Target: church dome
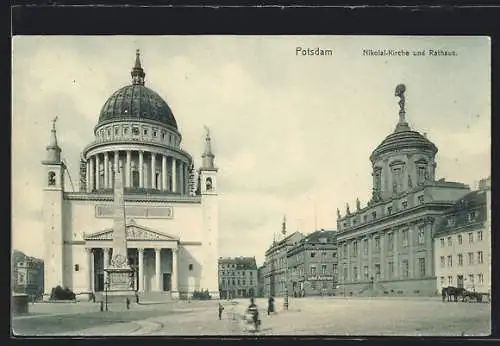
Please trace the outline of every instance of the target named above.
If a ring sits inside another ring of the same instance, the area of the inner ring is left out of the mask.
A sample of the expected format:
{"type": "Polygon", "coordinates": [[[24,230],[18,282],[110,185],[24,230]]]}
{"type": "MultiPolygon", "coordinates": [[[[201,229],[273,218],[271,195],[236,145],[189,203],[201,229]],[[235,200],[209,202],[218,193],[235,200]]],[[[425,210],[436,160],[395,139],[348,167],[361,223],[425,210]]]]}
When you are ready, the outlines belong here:
{"type": "Polygon", "coordinates": [[[373,152],[371,156],[372,161],[377,157],[385,153],[408,148],[415,149],[419,149],[431,151],[434,155],[438,151],[437,147],[429,140],[424,136],[418,132],[411,130],[408,126],[408,129],[400,131],[397,130],[393,133],[387,136],[377,148],[373,152]]]}
{"type": "Polygon", "coordinates": [[[170,108],[163,98],[154,91],[144,86],[144,81],[145,73],[141,66],[139,52],[137,51],[135,65],[131,72],[132,80],[132,84],[123,87],[113,93],[105,103],[101,110],[97,126],[116,121],[131,120],[149,120],[159,122],[165,126],[177,129],[177,123],[173,114],[170,108]]]}
{"type": "Polygon", "coordinates": [[[100,113],[98,126],[114,121],[129,120],[150,120],[159,122],[167,126],[177,129],[177,123],[171,110],[167,103],[154,91],[142,85],[136,85],[132,84],[121,88],[113,93],[105,103],[100,113]]]}

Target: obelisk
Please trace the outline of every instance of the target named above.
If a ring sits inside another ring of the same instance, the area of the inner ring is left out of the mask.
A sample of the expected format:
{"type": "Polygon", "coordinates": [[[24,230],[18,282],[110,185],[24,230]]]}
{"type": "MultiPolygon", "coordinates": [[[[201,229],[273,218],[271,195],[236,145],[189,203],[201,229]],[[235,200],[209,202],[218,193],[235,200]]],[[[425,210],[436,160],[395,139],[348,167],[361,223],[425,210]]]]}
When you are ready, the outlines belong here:
{"type": "Polygon", "coordinates": [[[114,208],[113,231],[112,256],[111,266],[105,268],[109,281],[107,290],[109,295],[114,295],[125,296],[134,295],[134,289],[132,283],[132,277],[133,271],[128,262],[127,249],[126,228],[125,209],[124,194],[123,175],[121,167],[115,167],[114,196],[114,208]]]}

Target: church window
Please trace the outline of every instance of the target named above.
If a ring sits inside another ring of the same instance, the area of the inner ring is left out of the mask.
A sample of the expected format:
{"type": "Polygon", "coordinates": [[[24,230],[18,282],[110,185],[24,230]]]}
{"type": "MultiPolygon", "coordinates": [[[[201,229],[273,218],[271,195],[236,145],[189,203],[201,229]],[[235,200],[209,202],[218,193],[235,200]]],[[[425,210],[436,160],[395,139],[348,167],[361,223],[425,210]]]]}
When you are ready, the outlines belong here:
{"type": "Polygon", "coordinates": [[[363,253],[364,255],[368,255],[368,239],[364,239],[363,242],[363,253]]]}
{"type": "Polygon", "coordinates": [[[404,230],[402,233],[402,246],[404,247],[408,247],[409,241],[409,234],[408,230],[404,230]]]}
{"type": "Polygon", "coordinates": [[[420,185],[424,183],[425,179],[425,173],[426,169],[425,166],[419,166],[417,169],[418,184],[420,185]]]}
{"type": "Polygon", "coordinates": [[[419,226],[418,233],[418,244],[421,245],[425,244],[425,233],[424,226],[419,226]]]}
{"type": "Polygon", "coordinates": [[[190,272],[191,271],[193,270],[193,264],[189,264],[189,268],[188,266],[190,272]]]}
{"type": "Polygon", "coordinates": [[[146,136],[148,133],[147,129],[144,129],[143,132],[144,135],[146,136]]]}
{"type": "Polygon", "coordinates": [[[115,127],[114,130],[114,135],[117,136],[118,136],[119,132],[119,128],[117,127],[115,127]]]}
{"type": "Polygon", "coordinates": [[[135,171],[132,172],[132,185],[134,188],[138,188],[139,186],[139,172],[135,170],[135,171]]]}
{"type": "Polygon", "coordinates": [[[212,189],[212,180],[209,176],[206,180],[206,189],[207,191],[211,191],[212,189]]]}
{"type": "Polygon", "coordinates": [[[153,137],[157,137],[157,131],[155,128],[153,131],[153,137]]]}
{"type": "Polygon", "coordinates": [[[376,219],[377,215],[376,217],[376,211],[372,212],[372,218],[375,219],[376,219]]]}
{"type": "Polygon", "coordinates": [[[455,222],[454,218],[452,217],[450,217],[447,221],[448,226],[450,227],[454,226],[455,222]]]}
{"type": "Polygon", "coordinates": [[[162,131],[162,139],[164,140],[166,135],[165,131],[162,131]]]}
{"type": "Polygon", "coordinates": [[[124,130],[124,135],[127,135],[128,133],[128,127],[125,127],[124,130]]]}
{"type": "Polygon", "coordinates": [[[379,237],[375,237],[375,250],[378,251],[380,250],[380,239],[379,237]]]}
{"type": "Polygon", "coordinates": [[[78,272],[79,270],[79,265],[77,264],[75,264],[74,267],[75,272],[78,272]]]}
{"type": "Polygon", "coordinates": [[[387,209],[388,215],[391,215],[392,213],[392,206],[389,206],[387,209]]]}
{"type": "Polygon", "coordinates": [[[472,212],[469,212],[468,216],[468,220],[469,222],[473,222],[475,219],[476,215],[475,211],[470,211],[472,212]]]}
{"type": "Polygon", "coordinates": [[[310,270],[311,274],[311,276],[316,276],[316,266],[311,266],[310,270]]]}
{"type": "Polygon", "coordinates": [[[363,216],[363,221],[366,222],[367,222],[367,220],[368,216],[366,215],[363,216]]]}
{"type": "Polygon", "coordinates": [[[51,186],[56,185],[56,181],[55,176],[56,176],[55,172],[51,171],[48,174],[48,185],[51,186]]]}
{"type": "Polygon", "coordinates": [[[408,202],[407,201],[403,201],[402,204],[402,208],[405,209],[407,208],[408,204],[408,202]]]}
{"type": "Polygon", "coordinates": [[[139,128],[137,127],[133,127],[132,130],[132,132],[134,136],[138,136],[139,134],[139,128]]]}
{"type": "Polygon", "coordinates": [[[417,197],[418,201],[419,204],[423,204],[424,202],[424,197],[425,196],[421,195],[417,197]]]}

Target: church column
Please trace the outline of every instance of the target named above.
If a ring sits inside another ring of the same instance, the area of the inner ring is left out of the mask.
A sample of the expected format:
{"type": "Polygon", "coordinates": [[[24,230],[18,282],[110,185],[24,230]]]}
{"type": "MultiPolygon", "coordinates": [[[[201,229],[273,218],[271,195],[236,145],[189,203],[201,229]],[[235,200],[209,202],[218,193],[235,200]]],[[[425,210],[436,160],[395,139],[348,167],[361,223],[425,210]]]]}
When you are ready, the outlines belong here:
{"type": "Polygon", "coordinates": [[[96,175],[95,182],[95,189],[98,190],[99,190],[100,186],[99,187],[100,169],[99,154],[96,154],[95,157],[95,177],[96,175]]]}
{"type": "Polygon", "coordinates": [[[162,155],[162,190],[165,191],[167,190],[167,157],[164,155],[162,155]]]}
{"type": "Polygon", "coordinates": [[[425,268],[426,276],[430,277],[431,276],[433,275],[433,269],[434,263],[432,253],[433,246],[432,237],[432,229],[433,225],[432,222],[427,222],[424,227],[425,237],[425,245],[426,251],[425,268]]]}
{"type": "Polygon", "coordinates": [[[177,192],[177,169],[176,158],[172,157],[172,192],[177,192]]]}
{"type": "Polygon", "coordinates": [[[86,192],[90,192],[91,191],[90,168],[90,159],[87,159],[86,162],[86,192]]]}
{"type": "Polygon", "coordinates": [[[104,155],[104,186],[102,186],[106,189],[109,188],[109,184],[108,180],[109,174],[108,175],[109,165],[109,161],[108,152],[105,152],[104,155]]]}
{"type": "Polygon", "coordinates": [[[126,165],[125,170],[126,168],[125,181],[125,187],[129,188],[131,185],[131,152],[132,151],[128,150],[126,152],[126,165]]]}
{"type": "Polygon", "coordinates": [[[92,292],[94,291],[93,280],[94,266],[94,262],[93,249],[91,248],[85,248],[85,249],[87,256],[88,273],[87,284],[87,288],[88,292],[92,292]]]}
{"type": "Polygon", "coordinates": [[[144,188],[144,180],[143,173],[144,169],[143,164],[143,151],[139,151],[139,164],[138,168],[139,172],[139,186],[140,188],[144,188]]]}
{"type": "Polygon", "coordinates": [[[386,233],[382,232],[381,232],[379,236],[380,250],[379,256],[380,274],[380,280],[386,280],[385,274],[386,258],[387,260],[386,250],[386,246],[385,242],[387,238],[386,233]]]}
{"type": "Polygon", "coordinates": [[[139,265],[138,271],[139,285],[138,290],[139,292],[143,292],[144,290],[144,248],[138,248],[138,258],[139,256],[138,263],[138,267],[139,265]]]}
{"type": "Polygon", "coordinates": [[[178,257],[177,259],[178,253],[178,249],[176,249],[178,248],[172,249],[172,260],[171,281],[171,290],[172,294],[178,294],[178,257]]]}
{"type": "Polygon", "coordinates": [[[352,242],[350,241],[346,241],[345,243],[347,246],[347,257],[346,259],[347,263],[346,265],[348,269],[348,273],[347,280],[348,282],[352,282],[353,280],[352,267],[351,262],[352,264],[351,255],[351,248],[352,242]]]}
{"type": "Polygon", "coordinates": [[[393,259],[394,277],[397,279],[401,278],[400,277],[400,269],[399,248],[399,230],[397,229],[393,229],[393,259]]]}
{"type": "Polygon", "coordinates": [[[90,188],[88,191],[88,192],[92,192],[95,188],[95,170],[94,166],[95,160],[94,162],[94,157],[89,157],[88,162],[89,160],[89,184],[90,188]]]}
{"type": "Polygon", "coordinates": [[[185,164],[182,162],[180,162],[180,185],[179,192],[182,194],[184,194],[184,172],[185,164]]]}
{"type": "Polygon", "coordinates": [[[105,269],[107,269],[110,263],[110,252],[111,248],[103,248],[104,258],[103,264],[104,274],[104,279],[105,283],[107,279],[107,273],[105,269]]]}
{"type": "Polygon", "coordinates": [[[408,255],[408,264],[409,268],[408,273],[408,278],[413,278],[415,273],[414,262],[415,257],[414,254],[414,245],[413,247],[414,242],[413,240],[414,234],[413,229],[414,225],[410,223],[410,226],[408,230],[408,240],[409,244],[408,255]]]}
{"type": "Polygon", "coordinates": [[[152,152],[151,155],[151,187],[152,189],[156,189],[157,188],[156,183],[156,168],[155,170],[156,164],[156,154],[152,152]]]}
{"type": "Polygon", "coordinates": [[[156,287],[156,291],[160,292],[161,290],[162,292],[161,283],[161,248],[155,248],[155,267],[156,287]]]}
{"type": "Polygon", "coordinates": [[[368,235],[368,277],[370,281],[372,277],[375,279],[375,275],[373,266],[372,253],[372,248],[374,239],[372,234],[368,235]]]}

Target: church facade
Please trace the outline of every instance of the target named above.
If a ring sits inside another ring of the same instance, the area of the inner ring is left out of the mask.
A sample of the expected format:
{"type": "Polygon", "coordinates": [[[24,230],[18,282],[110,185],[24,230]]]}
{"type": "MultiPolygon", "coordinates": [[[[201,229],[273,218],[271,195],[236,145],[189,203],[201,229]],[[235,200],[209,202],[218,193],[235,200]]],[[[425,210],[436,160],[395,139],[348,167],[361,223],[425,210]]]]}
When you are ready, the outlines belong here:
{"type": "Polygon", "coordinates": [[[177,122],[168,104],[155,92],[145,86],[145,74],[137,51],[135,64],[131,72],[132,82],[113,93],[103,106],[94,132],[94,140],[82,150],[80,164],[80,184],[78,193],[65,191],[65,165],[62,159],[54,122],[46,158],[42,163],[47,178],[44,190],[45,294],[50,294],[50,290],[57,285],[69,287],[76,293],[91,293],[104,291],[108,282],[104,268],[109,266],[112,257],[114,168],[124,167],[124,190],[128,260],[134,271],[134,289],[141,294],[159,292],[176,298],[190,295],[197,290],[208,290],[213,297],[218,297],[218,198],[217,169],[214,164],[210,134],[207,128],[201,168],[195,170],[192,156],[181,148],[181,134],[178,129],[177,122]]]}
{"type": "Polygon", "coordinates": [[[437,147],[424,135],[411,129],[406,121],[405,100],[405,85],[399,85],[396,89],[396,94],[400,99],[399,121],[393,133],[389,134],[371,154],[370,159],[373,170],[373,180],[372,197],[366,206],[362,207],[358,199],[355,211],[351,211],[347,204],[344,216],[337,209],[337,219],[339,263],[339,291],[347,295],[436,295],[436,282],[433,249],[433,235],[444,211],[454,205],[456,201],[471,191],[466,184],[435,179],[437,147]]]}

